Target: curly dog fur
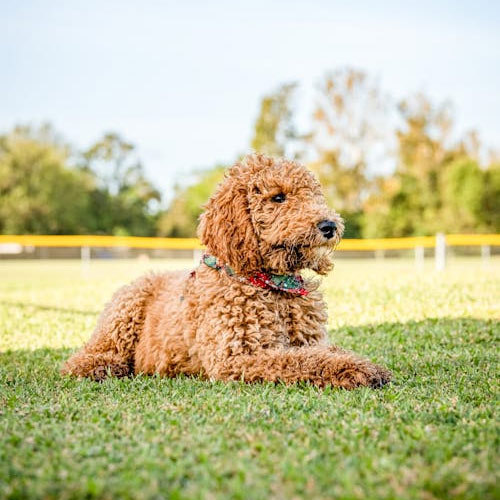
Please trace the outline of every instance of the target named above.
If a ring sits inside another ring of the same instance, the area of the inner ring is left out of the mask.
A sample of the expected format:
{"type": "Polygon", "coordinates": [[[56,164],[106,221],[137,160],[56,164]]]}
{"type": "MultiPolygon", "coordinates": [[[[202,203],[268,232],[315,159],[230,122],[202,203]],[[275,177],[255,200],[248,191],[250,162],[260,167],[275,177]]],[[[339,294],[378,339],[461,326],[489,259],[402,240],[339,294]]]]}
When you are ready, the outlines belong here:
{"type": "Polygon", "coordinates": [[[263,270],[277,274],[289,274],[308,268],[325,275],[332,267],[331,252],[342,236],[343,226],[340,216],[328,209],[317,180],[308,170],[295,162],[251,154],[228,170],[224,180],[208,203],[200,221],[199,235],[208,252],[235,271],[236,277],[201,263],[195,271],[147,275],[118,290],[103,312],[89,342],[66,362],[62,373],[102,380],[108,376],[126,376],[133,373],[158,374],[171,377],[181,374],[195,374],[218,380],[268,381],[290,383],[307,381],[320,387],[329,385],[350,389],[360,386],[380,387],[389,381],[390,373],[385,369],[338,347],[329,345],[325,327],[327,317],[326,308],[316,281],[305,280],[308,295],[300,296],[287,292],[258,288],[243,279],[263,270]],[[334,222],[334,234],[326,236],[317,226],[322,221],[334,222]]]}

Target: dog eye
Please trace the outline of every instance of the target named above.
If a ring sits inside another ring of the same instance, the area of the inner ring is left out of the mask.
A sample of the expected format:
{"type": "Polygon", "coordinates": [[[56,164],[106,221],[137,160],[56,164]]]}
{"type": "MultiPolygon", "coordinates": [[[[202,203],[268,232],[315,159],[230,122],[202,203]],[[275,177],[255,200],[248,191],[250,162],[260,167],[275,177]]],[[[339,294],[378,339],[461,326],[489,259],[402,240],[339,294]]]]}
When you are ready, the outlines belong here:
{"type": "Polygon", "coordinates": [[[286,195],[282,193],[278,193],[280,194],[274,195],[275,196],[271,197],[271,201],[278,203],[282,203],[285,201],[286,197],[286,195]]]}

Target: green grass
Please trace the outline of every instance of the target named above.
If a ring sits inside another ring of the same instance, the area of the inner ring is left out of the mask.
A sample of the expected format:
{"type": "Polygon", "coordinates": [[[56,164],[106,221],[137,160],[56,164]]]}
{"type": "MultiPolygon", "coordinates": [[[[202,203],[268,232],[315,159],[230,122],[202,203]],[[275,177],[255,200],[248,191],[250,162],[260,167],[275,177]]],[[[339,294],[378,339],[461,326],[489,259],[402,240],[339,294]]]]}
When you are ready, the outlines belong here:
{"type": "Polygon", "coordinates": [[[151,266],[161,270],[191,262],[93,262],[85,275],[75,262],[0,262],[0,498],[246,498],[421,499],[500,498],[497,480],[499,432],[495,410],[498,399],[498,329],[500,260],[492,260],[487,269],[476,259],[454,260],[443,274],[435,273],[430,262],[420,271],[409,261],[338,261],[335,271],[323,284],[330,311],[330,333],[333,341],[391,367],[396,380],[383,390],[319,390],[307,385],[291,387],[268,384],[214,383],[182,377],[173,380],[145,377],[96,383],[60,377],[58,370],[63,360],[89,336],[102,305],[115,288],[151,266]]]}

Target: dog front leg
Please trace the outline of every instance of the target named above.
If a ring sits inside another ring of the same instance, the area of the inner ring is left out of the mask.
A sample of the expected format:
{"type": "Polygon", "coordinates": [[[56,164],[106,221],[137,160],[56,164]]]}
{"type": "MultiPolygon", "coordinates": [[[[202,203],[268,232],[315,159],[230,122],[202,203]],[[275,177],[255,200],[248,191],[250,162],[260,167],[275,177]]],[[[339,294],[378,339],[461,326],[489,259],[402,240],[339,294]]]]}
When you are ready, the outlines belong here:
{"type": "Polygon", "coordinates": [[[360,386],[380,387],[389,382],[391,375],[389,371],[353,354],[328,346],[315,346],[311,347],[294,347],[286,349],[260,349],[250,354],[240,354],[219,359],[212,358],[205,370],[210,377],[220,380],[243,380],[249,382],[263,381],[280,382],[291,384],[302,381],[307,381],[319,387],[324,387],[328,385],[349,389],[353,389],[360,386]]]}

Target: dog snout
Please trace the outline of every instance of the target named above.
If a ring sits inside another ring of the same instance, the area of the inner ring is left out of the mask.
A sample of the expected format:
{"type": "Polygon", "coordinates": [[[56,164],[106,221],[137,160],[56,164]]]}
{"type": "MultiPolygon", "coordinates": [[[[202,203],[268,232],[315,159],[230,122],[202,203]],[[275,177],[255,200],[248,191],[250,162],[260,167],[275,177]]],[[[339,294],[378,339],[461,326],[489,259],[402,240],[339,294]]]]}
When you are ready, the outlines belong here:
{"type": "Polygon", "coordinates": [[[330,220],[321,220],[317,225],[318,228],[326,239],[332,239],[336,231],[337,227],[336,223],[330,220]]]}

